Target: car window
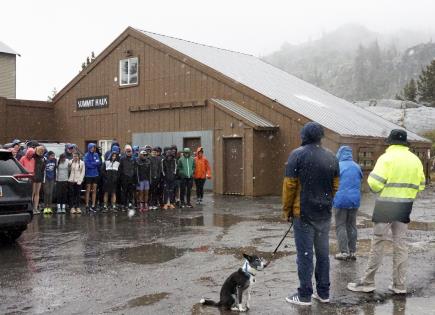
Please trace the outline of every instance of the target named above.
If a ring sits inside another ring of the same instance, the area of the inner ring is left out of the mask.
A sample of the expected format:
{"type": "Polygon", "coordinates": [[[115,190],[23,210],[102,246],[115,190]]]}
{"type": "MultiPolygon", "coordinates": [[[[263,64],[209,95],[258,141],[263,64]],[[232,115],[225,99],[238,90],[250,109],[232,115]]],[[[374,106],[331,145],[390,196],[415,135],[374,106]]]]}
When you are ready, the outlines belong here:
{"type": "Polygon", "coordinates": [[[18,164],[15,159],[11,158],[9,154],[0,154],[0,176],[7,176],[19,174],[23,173],[23,171],[18,164]]]}

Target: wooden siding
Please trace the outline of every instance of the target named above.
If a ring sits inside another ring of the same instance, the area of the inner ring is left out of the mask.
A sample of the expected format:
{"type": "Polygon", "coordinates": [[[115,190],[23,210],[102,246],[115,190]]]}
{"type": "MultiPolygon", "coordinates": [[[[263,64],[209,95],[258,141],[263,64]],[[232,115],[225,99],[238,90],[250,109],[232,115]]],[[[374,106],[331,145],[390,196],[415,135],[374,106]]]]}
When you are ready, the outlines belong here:
{"type": "Polygon", "coordinates": [[[0,143],[7,143],[17,138],[23,141],[27,139],[48,140],[58,140],[53,138],[54,123],[53,116],[54,111],[51,103],[36,101],[9,99],[0,97],[0,143]]]}
{"type": "Polygon", "coordinates": [[[16,98],[16,56],[11,54],[5,54],[0,52],[0,97],[11,98],[16,98]]]}

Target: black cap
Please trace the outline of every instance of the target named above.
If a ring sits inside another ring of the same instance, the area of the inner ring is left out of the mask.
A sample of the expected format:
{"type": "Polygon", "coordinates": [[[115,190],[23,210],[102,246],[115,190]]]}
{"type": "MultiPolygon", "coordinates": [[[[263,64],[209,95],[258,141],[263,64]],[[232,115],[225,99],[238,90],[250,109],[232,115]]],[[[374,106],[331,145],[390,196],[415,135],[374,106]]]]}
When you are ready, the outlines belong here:
{"type": "Polygon", "coordinates": [[[405,130],[399,129],[395,129],[391,131],[390,134],[386,140],[386,143],[390,145],[400,145],[409,146],[409,142],[407,140],[407,133],[405,130]]]}

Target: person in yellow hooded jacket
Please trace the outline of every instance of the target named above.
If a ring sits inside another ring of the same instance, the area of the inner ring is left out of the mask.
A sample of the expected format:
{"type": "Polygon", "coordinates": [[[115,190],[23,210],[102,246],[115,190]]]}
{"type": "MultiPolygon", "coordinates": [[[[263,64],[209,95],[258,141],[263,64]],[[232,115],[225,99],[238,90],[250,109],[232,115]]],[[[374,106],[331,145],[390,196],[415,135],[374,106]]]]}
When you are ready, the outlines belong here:
{"type": "Polygon", "coordinates": [[[409,150],[406,130],[396,129],[391,131],[387,141],[389,146],[384,154],[379,157],[373,170],[368,177],[368,183],[372,191],[379,194],[375,204],[372,220],[374,224],[374,230],[368,264],[364,275],[359,281],[348,284],[348,289],[357,292],[373,292],[375,288],[375,275],[382,262],[384,254],[384,246],[388,231],[392,230],[393,246],[393,280],[388,289],[397,294],[406,294],[406,272],[408,261],[408,251],[406,241],[406,234],[414,200],[419,192],[425,190],[425,177],[422,164],[419,158],[409,150]]]}

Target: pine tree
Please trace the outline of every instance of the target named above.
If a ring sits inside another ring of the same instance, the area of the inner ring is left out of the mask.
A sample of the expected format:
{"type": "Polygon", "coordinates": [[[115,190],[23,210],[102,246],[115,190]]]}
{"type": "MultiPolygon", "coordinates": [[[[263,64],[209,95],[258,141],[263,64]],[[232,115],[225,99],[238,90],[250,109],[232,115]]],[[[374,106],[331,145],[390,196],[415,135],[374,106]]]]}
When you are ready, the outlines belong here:
{"type": "Polygon", "coordinates": [[[416,83],[414,79],[411,79],[405,86],[403,90],[403,95],[404,99],[409,101],[416,102],[417,92],[417,87],[416,83]]]}
{"type": "Polygon", "coordinates": [[[428,102],[431,106],[435,106],[435,59],[424,69],[422,69],[422,73],[420,74],[418,82],[417,81],[419,101],[428,102]]]}

